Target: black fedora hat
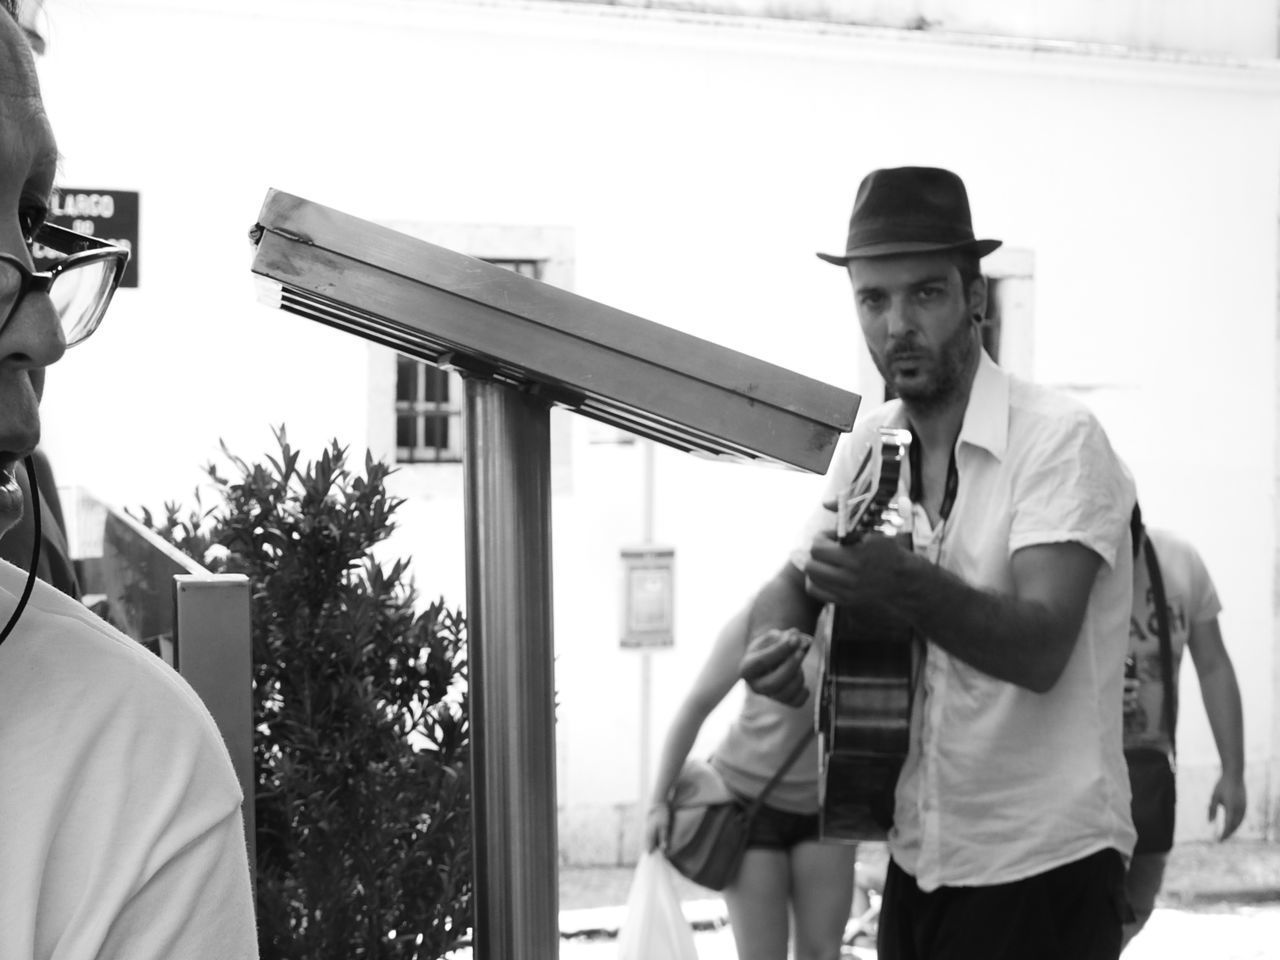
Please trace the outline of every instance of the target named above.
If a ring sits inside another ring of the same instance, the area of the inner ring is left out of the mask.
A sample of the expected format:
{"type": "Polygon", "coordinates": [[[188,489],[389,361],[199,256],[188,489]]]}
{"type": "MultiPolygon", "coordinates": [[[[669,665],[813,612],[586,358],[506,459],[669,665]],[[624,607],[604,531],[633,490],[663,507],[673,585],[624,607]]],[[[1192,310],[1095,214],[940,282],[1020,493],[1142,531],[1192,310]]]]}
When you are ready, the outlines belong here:
{"type": "Polygon", "coordinates": [[[966,189],[960,177],[946,169],[923,167],[903,167],[873,171],[865,177],[859,187],[850,220],[845,254],[817,253],[818,257],[833,264],[846,265],[851,259],[967,249],[982,257],[1000,247],[1001,240],[975,240],[966,189]]]}

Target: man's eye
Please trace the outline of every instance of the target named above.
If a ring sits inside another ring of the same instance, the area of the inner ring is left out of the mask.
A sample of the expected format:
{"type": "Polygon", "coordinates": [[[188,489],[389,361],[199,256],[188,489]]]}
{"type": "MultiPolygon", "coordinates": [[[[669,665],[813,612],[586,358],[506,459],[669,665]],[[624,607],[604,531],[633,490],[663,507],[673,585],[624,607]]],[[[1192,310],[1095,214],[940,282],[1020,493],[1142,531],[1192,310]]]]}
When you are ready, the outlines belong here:
{"type": "Polygon", "coordinates": [[[918,298],[922,300],[931,300],[940,297],[944,292],[942,287],[938,286],[928,286],[918,289],[917,294],[918,298]]]}

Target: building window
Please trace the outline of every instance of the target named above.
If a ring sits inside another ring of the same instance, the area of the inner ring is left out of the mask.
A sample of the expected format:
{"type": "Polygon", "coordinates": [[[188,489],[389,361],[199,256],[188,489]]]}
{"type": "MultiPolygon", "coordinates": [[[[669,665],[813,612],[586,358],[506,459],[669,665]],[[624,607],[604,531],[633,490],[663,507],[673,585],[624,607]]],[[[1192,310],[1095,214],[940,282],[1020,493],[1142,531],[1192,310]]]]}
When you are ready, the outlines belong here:
{"type": "MultiPolygon", "coordinates": [[[[462,414],[464,390],[460,375],[408,357],[397,356],[395,413],[396,423],[396,458],[399,463],[452,463],[462,459],[462,414]]],[[[542,260],[484,258],[489,262],[530,278],[541,279],[542,260]]]]}
{"type": "Polygon", "coordinates": [[[404,463],[429,462],[455,462],[461,459],[461,384],[457,375],[429,364],[401,356],[397,360],[396,403],[396,431],[397,461],[404,463]]]}

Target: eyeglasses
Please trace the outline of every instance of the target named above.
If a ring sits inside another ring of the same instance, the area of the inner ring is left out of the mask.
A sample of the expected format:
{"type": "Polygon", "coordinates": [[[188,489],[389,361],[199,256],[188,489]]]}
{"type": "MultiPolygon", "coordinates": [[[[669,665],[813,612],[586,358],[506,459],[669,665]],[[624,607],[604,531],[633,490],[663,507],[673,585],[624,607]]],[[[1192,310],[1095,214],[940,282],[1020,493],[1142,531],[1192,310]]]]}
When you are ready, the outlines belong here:
{"type": "Polygon", "coordinates": [[[66,346],[70,347],[84,340],[96,330],[122,278],[129,256],[128,249],[52,224],[43,224],[33,236],[33,248],[62,257],[47,271],[32,271],[13,255],[0,252],[0,328],[9,321],[26,295],[31,292],[48,293],[61,324],[66,346]]]}

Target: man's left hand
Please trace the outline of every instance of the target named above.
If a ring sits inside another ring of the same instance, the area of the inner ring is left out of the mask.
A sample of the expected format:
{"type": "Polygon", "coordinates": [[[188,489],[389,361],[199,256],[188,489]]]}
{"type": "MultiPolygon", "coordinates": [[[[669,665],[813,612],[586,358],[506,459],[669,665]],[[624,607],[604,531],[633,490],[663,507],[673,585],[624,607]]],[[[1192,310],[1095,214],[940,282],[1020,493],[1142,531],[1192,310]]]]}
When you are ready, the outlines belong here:
{"type": "Polygon", "coordinates": [[[1223,820],[1220,841],[1224,841],[1234,833],[1243,820],[1247,805],[1246,789],[1242,778],[1222,776],[1217,782],[1211,796],[1208,812],[1208,819],[1212,822],[1219,807],[1223,812],[1223,820]]]}
{"type": "Polygon", "coordinates": [[[903,596],[913,572],[920,560],[913,552],[904,549],[892,538],[879,534],[871,534],[854,546],[841,545],[832,534],[823,533],[816,538],[811,548],[811,558],[805,568],[808,592],[818,600],[843,606],[862,606],[873,605],[890,610],[894,609],[893,599],[903,596]]]}

